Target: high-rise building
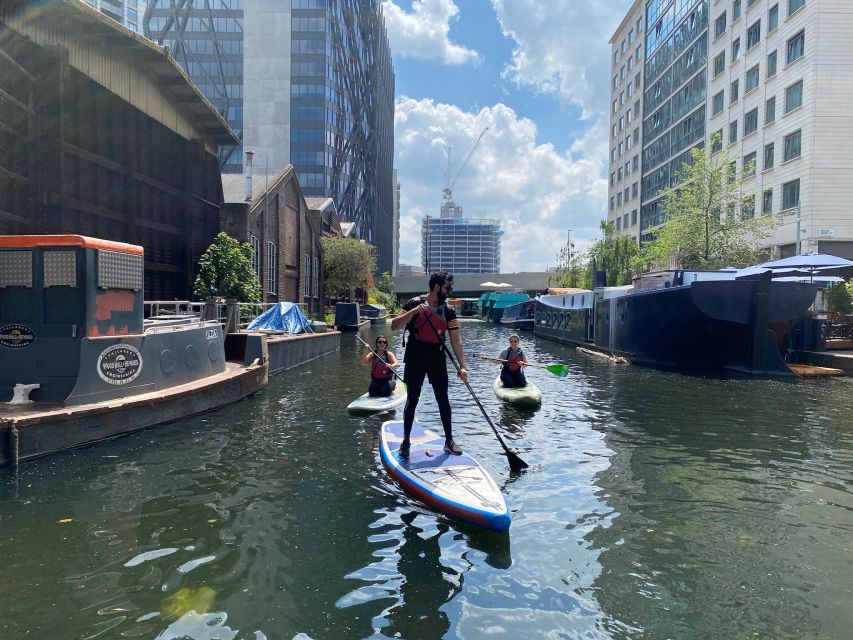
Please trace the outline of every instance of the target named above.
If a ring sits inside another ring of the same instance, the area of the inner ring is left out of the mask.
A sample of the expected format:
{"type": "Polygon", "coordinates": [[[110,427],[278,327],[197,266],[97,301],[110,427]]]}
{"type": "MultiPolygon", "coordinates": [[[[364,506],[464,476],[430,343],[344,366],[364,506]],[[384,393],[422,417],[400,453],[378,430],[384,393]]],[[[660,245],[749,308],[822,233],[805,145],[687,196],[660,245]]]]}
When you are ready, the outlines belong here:
{"type": "Polygon", "coordinates": [[[142,20],[146,10],[147,0],[81,0],[85,3],[95,8],[103,14],[113,19],[127,27],[132,31],[139,33],[143,32],[142,25],[142,20]]]}
{"type": "Polygon", "coordinates": [[[223,151],[223,173],[243,173],[243,149],[254,151],[254,173],[276,174],[287,164],[294,164],[305,197],[332,197],[343,221],[354,223],[356,236],[376,246],[379,272],[390,271],[393,260],[393,142],[394,74],[384,21],[378,0],[209,0],[203,4],[188,0],[150,0],[145,23],[148,36],[170,45],[176,58],[243,139],[243,147],[223,151]]]}
{"type": "Polygon", "coordinates": [[[627,160],[625,134],[620,136],[622,78],[631,27],[642,14],[645,29],[642,86],[643,127],[640,134],[642,154],[639,160],[641,206],[637,228],[633,227],[630,214],[628,231],[637,238],[665,220],[659,204],[662,190],[675,184],[675,174],[690,148],[705,144],[716,134],[738,160],[737,170],[756,173],[740,215],[778,215],[779,223],[768,242],[775,256],[794,255],[799,244],[800,252],[817,251],[853,258],[853,221],[848,204],[853,200],[853,151],[849,141],[853,136],[853,120],[846,115],[853,92],[853,62],[849,55],[849,33],[853,32],[853,17],[844,4],[831,0],[737,0],[709,2],[705,0],[636,0],[611,42],[614,53],[611,134],[609,221],[619,218],[624,232],[625,164],[627,160]]]}
{"type": "Polygon", "coordinates": [[[433,217],[427,216],[423,218],[421,236],[422,264],[426,273],[446,271],[456,274],[499,273],[500,269],[500,258],[502,230],[500,220],[491,218],[433,217]]]}
{"type": "Polygon", "coordinates": [[[393,255],[391,275],[398,276],[399,260],[400,220],[400,183],[397,176],[397,170],[393,169],[393,186],[394,184],[393,199],[394,230],[393,239],[393,255]]]}

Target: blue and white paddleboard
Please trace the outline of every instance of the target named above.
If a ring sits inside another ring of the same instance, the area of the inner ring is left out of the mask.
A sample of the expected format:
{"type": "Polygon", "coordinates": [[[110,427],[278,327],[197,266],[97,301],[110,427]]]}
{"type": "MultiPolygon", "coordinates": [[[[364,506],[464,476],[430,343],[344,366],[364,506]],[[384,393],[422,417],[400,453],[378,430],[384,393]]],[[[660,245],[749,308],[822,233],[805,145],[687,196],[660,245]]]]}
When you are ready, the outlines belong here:
{"type": "Polygon", "coordinates": [[[385,397],[371,397],[367,392],[349,404],[347,408],[349,412],[358,413],[379,413],[393,410],[406,403],[407,396],[406,392],[402,384],[398,383],[391,396],[385,397]]]}
{"type": "Polygon", "coordinates": [[[403,438],[403,421],[387,421],[382,424],[380,451],[382,460],[392,477],[408,492],[436,510],[453,518],[499,532],[506,531],[510,525],[510,515],[502,493],[488,472],[472,457],[466,454],[453,455],[443,451],[444,436],[432,431],[422,424],[416,422],[412,427],[410,456],[409,460],[399,459],[398,450],[403,438]]]}

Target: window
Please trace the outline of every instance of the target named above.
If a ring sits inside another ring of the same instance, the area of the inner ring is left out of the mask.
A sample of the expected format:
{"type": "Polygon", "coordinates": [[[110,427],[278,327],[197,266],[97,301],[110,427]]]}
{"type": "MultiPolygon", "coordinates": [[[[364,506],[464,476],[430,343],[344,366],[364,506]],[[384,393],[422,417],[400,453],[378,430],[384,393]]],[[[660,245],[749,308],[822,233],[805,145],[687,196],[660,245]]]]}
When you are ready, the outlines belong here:
{"type": "Polygon", "coordinates": [[[633,96],[633,83],[629,82],[626,89],[627,93],[627,97],[629,97],[629,98],[633,96]]]}
{"type": "Polygon", "coordinates": [[[613,80],[613,89],[616,89],[618,86],[619,80],[618,75],[614,75],[613,80]]]}
{"type": "Polygon", "coordinates": [[[621,206],[622,205],[622,201],[623,195],[621,191],[617,193],[617,203],[616,201],[617,206],[621,206]]]}
{"type": "Polygon", "coordinates": [[[744,118],[744,136],[749,135],[757,130],[758,124],[758,109],[757,107],[747,113],[744,118]]]}
{"type": "Polygon", "coordinates": [[[618,128],[620,132],[624,129],[624,116],[623,116],[619,118],[618,128]]]}
{"type": "Polygon", "coordinates": [[[633,158],[632,163],[632,169],[633,171],[637,171],[639,167],[639,155],[635,155],[633,158]]]}
{"type": "Polygon", "coordinates": [[[756,172],[756,160],[757,152],[751,152],[743,157],[743,174],[746,176],[754,176],[756,172]]]}
{"type": "Polygon", "coordinates": [[[615,207],[615,199],[614,197],[610,197],[609,209],[612,211],[615,207]]]}
{"type": "Polygon", "coordinates": [[[756,65],[748,70],[746,74],[745,93],[748,93],[758,87],[759,79],[759,67],[760,66],[756,65]]]}
{"type": "Polygon", "coordinates": [[[740,18],[741,14],[741,0],[734,0],[732,7],[733,15],[733,23],[740,18]]]}
{"type": "Polygon", "coordinates": [[[801,130],[799,130],[784,137],[784,150],[783,163],[801,156],[801,130]]]}
{"type": "Polygon", "coordinates": [[[778,27],[779,15],[779,10],[778,3],[769,9],[768,18],[768,33],[772,32],[778,27]]]}
{"type": "Polygon", "coordinates": [[[268,261],[267,284],[267,291],[272,294],[276,294],[277,270],[277,251],[276,246],[273,242],[268,242],[268,261]]]}
{"type": "Polygon", "coordinates": [[[621,181],[623,176],[623,171],[622,167],[619,167],[617,171],[617,181],[621,181]]]}
{"type": "Polygon", "coordinates": [[[311,281],[311,256],[305,253],[303,263],[303,297],[310,297],[311,293],[310,291],[311,281]]]}
{"type": "Polygon", "coordinates": [[[261,265],[260,242],[259,238],[251,234],[250,238],[250,242],[252,249],[252,268],[258,279],[260,282],[261,276],[261,265]]]}
{"type": "Polygon", "coordinates": [[[787,41],[787,58],[786,63],[790,64],[802,57],[804,54],[804,31],[802,31],[787,41]]]}
{"type": "Polygon", "coordinates": [[[773,192],[772,188],[764,190],[763,194],[762,211],[763,214],[768,214],[772,213],[773,192]]]}
{"type": "Polygon", "coordinates": [[[627,186],[624,190],[623,198],[623,202],[627,203],[629,201],[630,197],[630,191],[628,187],[627,186]]]}
{"type": "Polygon", "coordinates": [[[713,74],[715,78],[721,74],[722,74],[725,69],[725,52],[724,50],[714,58],[713,70],[713,74]]]}
{"type": "Polygon", "coordinates": [[[632,199],[638,196],[638,182],[634,182],[631,188],[631,197],[632,199]]]}
{"type": "Polygon", "coordinates": [[[617,217],[616,220],[616,229],[617,231],[621,230],[621,217],[617,217]]]}
{"type": "Polygon", "coordinates": [[[805,0],[788,0],[788,14],[789,16],[794,13],[801,8],[805,4],[805,0]]]}
{"type": "Polygon", "coordinates": [[[711,137],[711,152],[716,153],[722,149],[722,144],[723,130],[721,129],[713,133],[711,137]]]}
{"type": "Polygon", "coordinates": [[[611,138],[612,139],[616,137],[617,130],[617,126],[615,123],[612,125],[611,138]]]}
{"type": "Polygon", "coordinates": [[[764,123],[767,124],[771,123],[775,121],[775,96],[766,101],[765,110],[765,118],[764,123]]]}
{"type": "Polygon", "coordinates": [[[796,178],[796,180],[783,184],[782,209],[785,210],[794,208],[798,205],[800,197],[800,180],[796,178]]]}
{"type": "Polygon", "coordinates": [[[729,132],[729,144],[737,142],[738,129],[737,122],[738,121],[734,121],[730,123],[729,132]]]}
{"type": "Polygon", "coordinates": [[[611,162],[615,162],[616,158],[616,150],[614,147],[611,151],[611,162]]]}
{"type": "Polygon", "coordinates": [[[777,51],[775,50],[767,55],[767,69],[766,74],[768,78],[775,76],[777,72],[777,51]]]}
{"type": "Polygon", "coordinates": [[[730,104],[736,102],[739,98],[739,80],[737,79],[731,83],[730,90],[730,104]]]}
{"type": "Polygon", "coordinates": [[[622,92],[620,92],[619,103],[620,105],[624,105],[625,103],[625,96],[624,91],[622,92]]]}
{"type": "Polygon", "coordinates": [[[633,226],[637,224],[637,211],[636,209],[631,211],[631,226],[633,226]]]}
{"type": "Polygon", "coordinates": [[[761,24],[759,19],[752,25],[748,28],[747,35],[747,51],[751,50],[755,45],[759,43],[760,39],[761,29],[761,24]]]}
{"type": "Polygon", "coordinates": [[[732,43],[732,52],[731,54],[732,62],[738,61],[740,54],[740,38],[736,38],[732,43]]]}
{"type": "Polygon", "coordinates": [[[320,269],[319,258],[315,256],[313,259],[312,282],[312,296],[316,298],[319,297],[319,273],[320,269]]]}
{"type": "Polygon", "coordinates": [[[741,208],[741,215],[742,219],[750,219],[754,218],[755,212],[755,194],[747,197],[743,200],[741,208]]]}
{"type": "Polygon", "coordinates": [[[726,14],[724,11],[715,21],[715,38],[717,38],[725,32],[726,26],[726,14]]]}
{"type": "Polygon", "coordinates": [[[787,88],[785,92],[785,112],[786,114],[797,108],[802,106],[803,90],[803,82],[802,80],[787,88]]]}
{"type": "Polygon", "coordinates": [[[774,153],[775,155],[774,143],[771,143],[764,146],[764,163],[763,168],[765,171],[774,167],[774,153]]]}
{"type": "Polygon", "coordinates": [[[712,115],[716,115],[722,111],[724,106],[724,93],[725,92],[721,91],[713,96],[712,103],[712,115]]]}

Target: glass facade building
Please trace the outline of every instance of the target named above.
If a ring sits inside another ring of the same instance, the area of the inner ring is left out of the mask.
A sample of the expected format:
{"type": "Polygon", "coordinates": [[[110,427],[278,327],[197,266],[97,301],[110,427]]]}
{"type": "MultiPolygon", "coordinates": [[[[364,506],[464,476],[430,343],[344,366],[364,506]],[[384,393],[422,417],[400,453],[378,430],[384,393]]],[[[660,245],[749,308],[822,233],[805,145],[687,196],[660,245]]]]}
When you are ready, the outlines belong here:
{"type": "Polygon", "coordinates": [[[103,14],[113,19],[127,27],[132,31],[139,33],[143,32],[142,25],[142,21],[146,10],[147,0],[81,0],[86,4],[95,8],[103,14]]]}
{"type": "Polygon", "coordinates": [[[500,269],[501,238],[502,232],[500,220],[490,218],[467,218],[433,217],[423,217],[421,236],[422,262],[426,274],[441,271],[447,271],[457,274],[499,273],[500,269]]]}
{"type": "Polygon", "coordinates": [[[646,4],[646,26],[642,140],[640,229],[642,233],[663,221],[663,212],[659,205],[663,190],[678,184],[678,170],[689,157],[690,148],[704,144],[706,119],[706,111],[709,8],[709,0],[649,0],[646,4]]]}
{"type": "Polygon", "coordinates": [[[192,0],[150,0],[144,26],[148,36],[170,46],[174,57],[243,139],[243,146],[222,150],[222,173],[243,173],[243,149],[254,151],[255,173],[278,174],[286,164],[294,164],[305,197],[332,197],[343,221],[354,222],[357,236],[376,246],[379,271],[391,271],[393,259],[393,164],[394,74],[384,20],[378,0],[208,0],[202,4],[192,0]]]}

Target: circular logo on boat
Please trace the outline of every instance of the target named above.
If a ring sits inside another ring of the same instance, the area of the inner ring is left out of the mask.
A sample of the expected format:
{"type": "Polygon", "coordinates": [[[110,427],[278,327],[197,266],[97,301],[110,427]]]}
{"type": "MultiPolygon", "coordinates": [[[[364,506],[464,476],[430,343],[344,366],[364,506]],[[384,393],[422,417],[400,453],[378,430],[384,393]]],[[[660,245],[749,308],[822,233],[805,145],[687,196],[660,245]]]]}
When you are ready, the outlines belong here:
{"type": "Polygon", "coordinates": [[[23,348],[28,346],[33,342],[35,337],[33,331],[28,327],[21,324],[11,324],[0,327],[0,346],[13,349],[23,348]]]}
{"type": "Polygon", "coordinates": [[[105,349],[100,355],[97,362],[98,375],[108,384],[121,385],[131,382],[139,375],[143,363],[141,354],[134,346],[127,344],[116,344],[105,349]]]}

